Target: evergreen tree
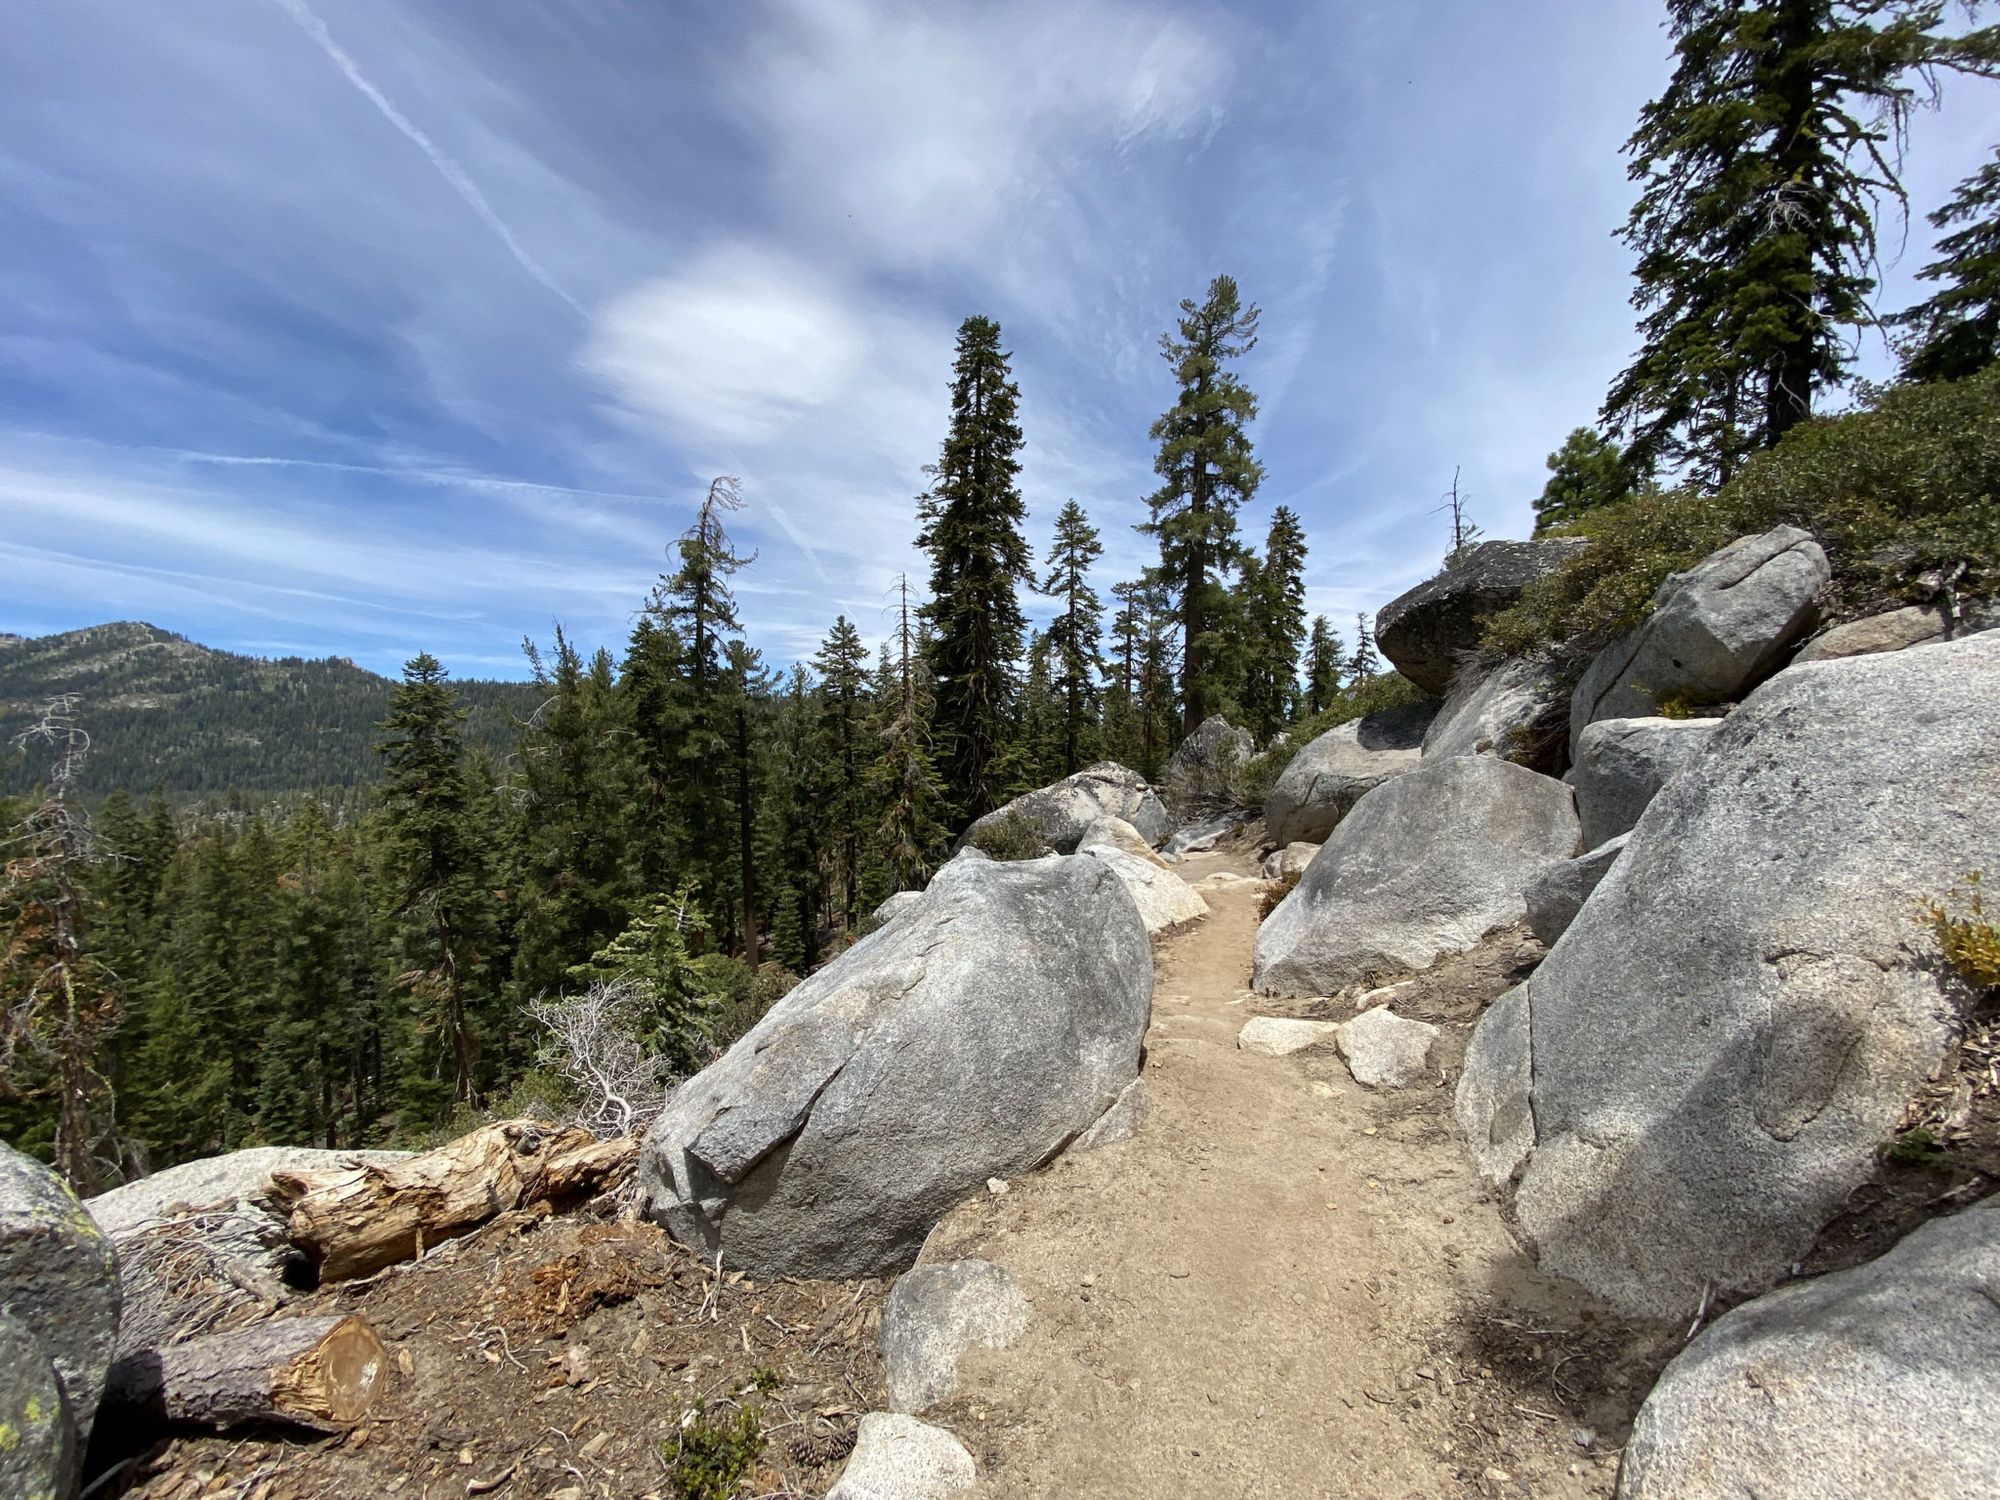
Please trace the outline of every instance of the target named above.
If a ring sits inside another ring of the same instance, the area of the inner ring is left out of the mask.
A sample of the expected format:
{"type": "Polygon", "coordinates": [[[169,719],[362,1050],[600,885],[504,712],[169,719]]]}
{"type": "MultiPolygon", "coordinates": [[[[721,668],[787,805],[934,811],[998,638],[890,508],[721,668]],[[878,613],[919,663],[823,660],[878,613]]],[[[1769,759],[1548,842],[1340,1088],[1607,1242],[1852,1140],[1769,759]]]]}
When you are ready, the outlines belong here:
{"type": "Polygon", "coordinates": [[[587,959],[569,968],[566,978],[578,988],[609,981],[631,986],[643,996],[639,1041],[648,1052],[668,1058],[675,1072],[684,1075],[697,1071],[713,1053],[706,1026],[720,1008],[721,997],[689,954],[688,936],[705,926],[690,882],[672,894],[649,899],[627,926],[587,959]]]}
{"type": "Polygon", "coordinates": [[[1154,423],[1150,433],[1159,445],[1154,469],[1164,483],[1149,500],[1153,518],[1140,529],[1160,540],[1159,578],[1171,594],[1179,613],[1184,732],[1191,733],[1233,686],[1226,661],[1230,607],[1227,577],[1244,556],[1235,523],[1237,509],[1254,494],[1264,472],[1253,456],[1247,429],[1256,414],[1255,398],[1229,366],[1255,347],[1259,309],[1242,305],[1235,280],[1225,275],[1214,278],[1202,303],[1182,301],[1177,337],[1165,334],[1160,345],[1180,387],[1177,403],[1154,423]]]}
{"type": "Polygon", "coordinates": [[[1635,488],[1634,477],[1621,448],[1592,427],[1578,427],[1570,433],[1559,450],[1548,455],[1546,464],[1551,476],[1534,504],[1536,515],[1534,534],[1540,536],[1552,529],[1572,523],[1589,511],[1627,498],[1635,488]]]}
{"type": "Polygon", "coordinates": [[[1659,460],[1695,465],[1713,484],[1725,481],[1750,449],[1770,444],[1811,414],[1819,391],[1842,380],[1851,361],[1850,331],[1867,319],[1876,241],[1873,213],[1883,195],[1902,201],[1896,161],[1913,96],[1911,70],[1982,66],[1996,44],[1991,32],[1960,39],[1940,38],[1941,0],[1668,0],[1678,66],[1663,95],[1646,106],[1628,148],[1641,193],[1622,235],[1638,256],[1634,302],[1642,314],[1642,348],[1606,399],[1606,422],[1629,434],[1643,468],[1659,460]]]}
{"type": "Polygon", "coordinates": [[[740,640],[730,642],[727,655],[732,706],[730,749],[733,801],[736,808],[742,931],[740,936],[742,956],[753,967],[761,960],[758,866],[758,811],[762,794],[764,759],[764,717],[771,684],[760,653],[740,640]]]}
{"type": "Polygon", "coordinates": [[[877,765],[878,799],[884,810],[879,832],[882,859],[892,891],[922,889],[934,871],[944,834],[938,820],[941,791],[929,749],[931,696],[915,634],[907,577],[899,578],[899,608],[894,660],[894,709],[882,733],[882,753],[877,765]]]}
{"type": "Polygon", "coordinates": [[[821,681],[823,756],[835,773],[835,792],[825,810],[828,828],[839,853],[838,902],[846,931],[852,933],[858,924],[861,848],[873,821],[861,768],[874,758],[864,739],[868,715],[865,647],[855,626],[843,615],[839,617],[813,662],[821,681]]]}
{"type": "Polygon", "coordinates": [[[1049,569],[1040,590],[1058,601],[1058,612],[1048,631],[1051,674],[1063,704],[1061,773],[1066,776],[1080,769],[1085,726],[1096,717],[1102,602],[1087,581],[1090,567],[1104,552],[1099,536],[1076,501],[1070,498],[1057,517],[1054,539],[1045,561],[1049,569]]]}
{"type": "Polygon", "coordinates": [[[1344,662],[1341,655],[1343,644],[1324,615],[1316,615],[1312,622],[1306,660],[1305,710],[1309,714],[1319,714],[1330,708],[1340,692],[1344,662]]]}
{"type": "Polygon", "coordinates": [[[680,637],[665,616],[668,605],[663,581],[634,625],[619,673],[618,688],[633,735],[640,782],[637,827],[634,831],[640,888],[656,892],[670,887],[685,861],[685,838],[675,819],[684,733],[682,701],[683,653],[680,637]]]}
{"type": "Polygon", "coordinates": [[[1304,529],[1295,511],[1281,505],[1274,511],[1261,564],[1246,580],[1245,612],[1249,625],[1248,673],[1242,705],[1250,729],[1261,744],[1290,720],[1299,691],[1298,674],[1306,640],[1304,567],[1307,551],[1304,529]]]}
{"type": "Polygon", "coordinates": [[[1015,796],[1060,779],[1063,760],[1063,708],[1053,680],[1051,641],[1047,632],[1035,632],[1030,636],[1024,685],[1021,693],[1017,727],[1004,752],[1006,790],[1015,796]]]}
{"type": "Polygon", "coordinates": [[[992,809],[997,799],[999,761],[1017,691],[1014,670],[1026,627],[1016,588],[1029,581],[1031,554],[1021,531],[1025,510],[1018,486],[1022,434],[1016,418],[1019,397],[996,321],[977,316],[966,318],[958,334],[952,381],[950,426],[928,491],[919,499],[920,544],[931,559],[931,598],[924,611],[935,633],[930,658],[935,687],[940,766],[950,799],[960,817],[969,821],[992,809]]]}
{"type": "MultiPolygon", "coordinates": [[[[403,920],[404,980],[421,1007],[420,1030],[436,1030],[450,1059],[453,1097],[462,1104],[473,1099],[475,1043],[472,993],[479,982],[476,937],[489,887],[484,876],[489,851],[479,843],[467,778],[461,726],[464,715],[442,665],[426,652],[408,661],[384,723],[380,751],[387,769],[382,794],[387,863],[394,898],[393,913],[403,920]]],[[[427,1070],[419,1063],[411,1080],[414,1094],[428,1096],[420,1081],[427,1070]]]]}
{"type": "Polygon", "coordinates": [[[1381,663],[1366,613],[1356,613],[1356,648],[1345,664],[1348,677],[1352,686],[1362,686],[1372,680],[1381,669],[1381,663]]]}
{"type": "Polygon", "coordinates": [[[770,842],[776,854],[773,888],[773,956],[798,973],[809,972],[820,961],[822,916],[825,888],[824,856],[827,844],[825,806],[837,788],[821,751],[818,696],[803,665],[795,664],[778,720],[776,775],[778,794],[770,803],[773,826],[770,842]]]}
{"type": "Polygon", "coordinates": [[[1994,158],[1959,186],[1951,200],[1928,217],[1935,228],[1962,226],[1938,240],[1938,258],[1918,273],[1919,279],[1940,283],[1939,291],[1895,320],[1913,331],[1902,369],[1908,379],[1925,382],[1962,379],[2000,360],[2000,151],[1994,158]]]}

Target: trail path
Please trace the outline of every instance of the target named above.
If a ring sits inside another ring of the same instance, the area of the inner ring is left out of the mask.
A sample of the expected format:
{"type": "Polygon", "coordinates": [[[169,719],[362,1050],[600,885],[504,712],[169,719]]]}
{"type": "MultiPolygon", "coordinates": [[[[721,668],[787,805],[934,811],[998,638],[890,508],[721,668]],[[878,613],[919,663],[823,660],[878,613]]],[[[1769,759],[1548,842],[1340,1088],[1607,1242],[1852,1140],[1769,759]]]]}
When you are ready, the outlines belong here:
{"type": "MultiPolygon", "coordinates": [[[[1252,880],[1204,892],[1213,915],[1160,945],[1153,1024],[1147,1040],[1152,1117],[1135,1141],[1063,1158],[1050,1170],[957,1210],[930,1240],[926,1261],[981,1255],[1011,1269],[1034,1308],[1029,1333],[1011,1350],[977,1352],[961,1363],[959,1392],[937,1414],[976,1450],[983,1496],[1170,1497],[1609,1495],[1626,1408],[1615,1398],[1590,1410],[1587,1387],[1617,1380],[1596,1368],[1580,1310],[1525,1263],[1448,1129],[1448,1089],[1377,1096],[1353,1083],[1331,1045],[1280,1059],[1237,1049],[1237,1032],[1253,1015],[1309,1012],[1246,993],[1262,883],[1252,880]],[[1587,1416],[1618,1430],[1584,1444],[1587,1416]]],[[[1219,871],[1255,876],[1248,854],[1195,856],[1179,869],[1192,882],[1219,871]]],[[[1491,999],[1507,981],[1476,973],[1491,999]]],[[[1438,1054],[1453,1069],[1462,1037],[1438,1054]]]]}

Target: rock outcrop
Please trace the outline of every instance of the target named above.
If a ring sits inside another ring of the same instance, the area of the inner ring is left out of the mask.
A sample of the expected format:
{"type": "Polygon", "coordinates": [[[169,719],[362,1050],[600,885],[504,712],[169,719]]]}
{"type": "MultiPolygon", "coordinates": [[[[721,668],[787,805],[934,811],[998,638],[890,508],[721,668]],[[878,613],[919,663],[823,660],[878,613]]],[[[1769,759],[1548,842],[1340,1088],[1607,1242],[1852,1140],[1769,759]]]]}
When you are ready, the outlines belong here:
{"type": "Polygon", "coordinates": [[[81,1445],[69,1397],[41,1340],[27,1324],[9,1313],[0,1312],[0,1496],[63,1500],[75,1494],[81,1468],[81,1445]]]}
{"type": "Polygon", "coordinates": [[[1114,872],[1135,904],[1149,936],[1202,919],[1209,914],[1208,905],[1199,894],[1170,869],[1105,844],[1085,845],[1076,857],[1092,859],[1114,872]]]}
{"type": "Polygon", "coordinates": [[[1517,986],[1494,1001],[1481,1018],[1467,1046],[1454,1102],[1456,1122],[1482,1178],[1491,1186],[1510,1184],[1534,1148],[1535,1136],[1531,1094],[1530,1047],[1526,986],[1517,986]]]}
{"type": "Polygon", "coordinates": [[[956,1388],[958,1360],[973,1348],[1004,1348],[1010,1346],[1028,1326],[1029,1305],[1011,1273],[986,1260],[966,1259],[935,1265],[918,1265],[898,1278],[884,1305],[879,1341],[893,1412],[919,1413],[948,1398],[956,1388]]]}
{"type": "Polygon", "coordinates": [[[1366,794],[1334,832],[1294,889],[1263,923],[1255,940],[1253,986],[1266,995],[1320,995],[1388,972],[1424,968],[1441,955],[1471,947],[1488,933],[1525,917],[1524,887],[1547,868],[1577,853],[1578,827],[1571,790],[1562,783],[1490,756],[1448,757],[1387,782],[1366,794]]]}
{"type": "Polygon", "coordinates": [[[1016,1176],[1045,1162],[1099,1119],[1136,1075],[1152,995],[1153,957],[1143,923],[1119,878],[1098,858],[1048,858],[1024,862],[956,859],[939,872],[918,903],[792,990],[722,1058],[680,1087],[646,1137],[639,1167],[640,1207],[677,1238],[761,1276],[860,1277],[907,1267],[939,1216],[990,1178],[1016,1176]]]}
{"type": "Polygon", "coordinates": [[[1656,592],[1649,618],[1601,652],[1587,668],[1572,697],[1570,723],[1572,747],[1586,726],[1603,719],[1650,716],[1669,698],[1703,705],[1732,701],[1784,664],[1789,647],[1812,628],[1817,616],[1816,595],[1832,574],[1823,550],[1806,531],[1782,525],[1764,534],[1738,539],[1685,572],[1671,575],[1656,592]]]}
{"type": "Polygon", "coordinates": [[[1524,892],[1529,926],[1536,939],[1548,947],[1554,947],[1627,844],[1629,835],[1621,833],[1578,857],[1553,866],[1531,882],[1524,892]]]}
{"type": "Polygon", "coordinates": [[[1166,837],[1172,823],[1166,807],[1138,773],[1105,761],[1051,785],[1022,795],[976,821],[967,831],[963,843],[976,844],[983,830],[991,829],[1014,817],[1022,818],[1056,853],[1074,853],[1086,829],[1102,818],[1118,818],[1133,826],[1149,844],[1156,845],[1166,837]]]}
{"type": "Polygon", "coordinates": [[[1486,619],[1517,602],[1527,585],[1554,571],[1589,544],[1573,538],[1533,541],[1495,540],[1470,548],[1437,575],[1386,604],[1375,617],[1377,647],[1405,678],[1431,694],[1445,694],[1461,661],[1478,649],[1486,619]]]}
{"type": "MultiPolygon", "coordinates": [[[[1570,928],[1522,990],[1532,1054],[1517,1104],[1488,1069],[1489,1116],[1532,1117],[1535,1143],[1514,1201],[1516,1220],[1544,1264],[1634,1315],[1687,1316],[1708,1294],[1764,1290],[1787,1272],[1874,1170],[1878,1151],[1947,1056],[1954,1004],[1913,914],[1972,869],[2000,869],[2000,633],[1790,669],[1756,692],[1713,735],[1698,772],[1677,777],[1661,791],[1570,928]]],[[[1474,1084],[1476,1040],[1460,1095],[1474,1084]]]]}
{"type": "Polygon", "coordinates": [[[1948,1219],[1932,1220],[1873,1263],[1777,1290],[1723,1316],[1670,1364],[1641,1408],[1623,1456],[1620,1500],[1912,1500],[1992,1494],[2000,1477],[2000,1313],[1993,1300],[2000,1285],[2000,1200],[1989,1200],[1948,1219]]]}
{"type": "MultiPolygon", "coordinates": [[[[37,1341],[63,1387],[79,1445],[86,1445],[117,1341],[121,1301],[119,1269],[112,1245],[63,1180],[49,1168],[0,1142],[0,1309],[37,1341]]],[[[31,1384],[39,1379],[31,1363],[21,1377],[31,1384]]]]}
{"type": "Polygon", "coordinates": [[[1313,739],[1292,757],[1267,794],[1263,813],[1269,838],[1281,845],[1296,842],[1324,842],[1361,797],[1384,782],[1416,769],[1421,761],[1424,736],[1438,710],[1435,702],[1369,715],[1338,726],[1313,739]]]}
{"type": "Polygon", "coordinates": [[[1673,776],[1696,760],[1722,720],[1651,717],[1601,720],[1588,726],[1576,740],[1574,765],[1565,778],[1575,789],[1584,846],[1593,848],[1633,827],[1661,787],[1673,776]]]}
{"type": "Polygon", "coordinates": [[[1102,845],[1120,850],[1163,868],[1169,867],[1156,850],[1132,825],[1119,818],[1100,818],[1087,827],[1078,842],[1078,853],[1094,845],[1102,845]]]}
{"type": "Polygon", "coordinates": [[[1198,794],[1205,792],[1226,794],[1229,778],[1257,753],[1254,738],[1248,730],[1231,726],[1222,715],[1211,715],[1174,750],[1162,772],[1162,783],[1171,793],[1198,794]]]}
{"type": "Polygon", "coordinates": [[[1793,657],[1793,665],[1858,655],[1890,652],[1952,639],[2000,627],[2000,604],[1972,604],[1955,617],[1938,607],[1915,605],[1843,623],[1809,640],[1793,657]]]}
{"type": "Polygon", "coordinates": [[[1566,744],[1567,696],[1562,690],[1559,672],[1552,665],[1526,658],[1512,658],[1489,668],[1475,666],[1460,669],[1422,741],[1422,753],[1426,758],[1491,753],[1550,775],[1561,770],[1562,751],[1566,744]]]}

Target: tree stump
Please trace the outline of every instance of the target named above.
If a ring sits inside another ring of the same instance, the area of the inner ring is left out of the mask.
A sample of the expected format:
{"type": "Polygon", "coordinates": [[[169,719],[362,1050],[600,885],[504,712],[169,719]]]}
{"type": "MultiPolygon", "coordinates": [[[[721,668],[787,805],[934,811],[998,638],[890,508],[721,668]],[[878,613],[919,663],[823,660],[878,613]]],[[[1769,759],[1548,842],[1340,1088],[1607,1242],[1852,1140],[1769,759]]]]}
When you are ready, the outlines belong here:
{"type": "Polygon", "coordinates": [[[125,1420],[145,1420],[157,1425],[194,1425],[216,1428],[275,1422],[327,1433],[349,1427],[367,1412],[387,1378],[387,1354],[371,1326],[360,1317],[335,1315],[278,1319],[168,1347],[139,1350],[120,1359],[111,1369],[104,1405],[125,1420]]]}

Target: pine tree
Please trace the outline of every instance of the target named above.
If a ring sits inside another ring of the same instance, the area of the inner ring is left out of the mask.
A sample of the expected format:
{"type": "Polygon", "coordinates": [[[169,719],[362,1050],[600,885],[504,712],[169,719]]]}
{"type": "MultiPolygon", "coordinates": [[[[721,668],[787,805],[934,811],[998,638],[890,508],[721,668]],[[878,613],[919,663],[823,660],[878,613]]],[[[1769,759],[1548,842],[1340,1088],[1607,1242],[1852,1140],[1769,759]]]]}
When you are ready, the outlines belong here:
{"type": "Polygon", "coordinates": [[[1635,488],[1634,477],[1623,450],[1592,427],[1578,427],[1570,433],[1559,450],[1548,455],[1546,465],[1551,474],[1541,495],[1534,501],[1536,536],[1572,523],[1589,511],[1627,498],[1635,488]]]}
{"type": "Polygon", "coordinates": [[[639,1040],[648,1052],[668,1058],[675,1072],[688,1075],[702,1066],[713,1052],[705,1027],[720,1007],[720,995],[705,981],[690,955],[688,938],[706,925],[689,882],[670,895],[651,898],[622,930],[585,960],[570,967],[566,976],[571,986],[582,989],[594,983],[619,983],[631,986],[644,997],[639,1040]]]}
{"type": "Polygon", "coordinates": [[[1936,34],[1945,7],[1937,0],[1668,0],[1678,66],[1663,95],[1647,105],[1627,148],[1641,193],[1622,235],[1638,256],[1635,304],[1642,313],[1642,348],[1607,398],[1603,416],[1629,435],[1640,462],[1690,463],[1714,483],[1725,482],[1750,449],[1774,442],[1812,414],[1818,393],[1843,379],[1852,358],[1850,331],[1867,320],[1876,242],[1873,211],[1883,196],[1902,201],[1896,162],[1914,95],[1910,74],[1943,66],[1982,69],[1996,46],[1990,32],[1953,40],[1936,34]]]}
{"type": "Polygon", "coordinates": [[[405,664],[402,683],[395,689],[379,749],[387,768],[382,793],[388,872],[393,884],[393,913],[406,921],[403,936],[407,984],[423,1009],[422,1025],[441,1034],[449,1055],[454,1099],[463,1104],[473,1099],[475,1042],[469,993],[478,982],[474,934],[481,922],[481,904],[486,898],[485,864],[488,853],[475,835],[461,724],[465,716],[440,662],[425,652],[405,664]]]}
{"type": "Polygon", "coordinates": [[[730,758],[732,775],[732,799],[736,809],[741,909],[741,953],[753,969],[761,959],[757,834],[766,755],[764,718],[772,683],[759,652],[741,640],[730,642],[727,654],[731,708],[730,758]]]}
{"type": "Polygon", "coordinates": [[[679,635],[665,616],[668,605],[663,580],[633,627],[619,674],[618,689],[634,739],[640,782],[635,833],[640,888],[653,892],[670,888],[686,859],[684,832],[675,819],[685,725],[681,685],[685,656],[679,635]]]}
{"type": "Polygon", "coordinates": [[[1085,726],[1095,718],[1102,629],[1100,600],[1088,581],[1089,568],[1104,553],[1100,538],[1075,500],[1068,500],[1056,519],[1054,539],[1045,561],[1049,570],[1040,590],[1058,601],[1058,612],[1048,631],[1052,677],[1063,704],[1063,732],[1062,775],[1073,774],[1080,767],[1085,726]]]}
{"type": "Polygon", "coordinates": [[[1471,496],[1462,490],[1460,482],[1460,469],[1455,466],[1451,485],[1441,497],[1437,510],[1447,514],[1451,531],[1451,542],[1445,558],[1447,566],[1457,562],[1482,539],[1483,531],[1470,517],[1469,508],[1471,496]]]}
{"type": "Polygon", "coordinates": [[[1345,664],[1348,677],[1352,686],[1364,685],[1373,679],[1381,669],[1381,664],[1367,615],[1363,613],[1356,613],[1356,648],[1345,664]]]}
{"type": "Polygon", "coordinates": [[[1025,510],[1018,486],[1022,437],[1016,416],[1020,391],[1010,377],[1009,356],[1000,347],[1000,326],[990,318],[967,317],[958,334],[952,381],[950,426],[929,489],[919,500],[920,545],[931,559],[931,598],[924,612],[935,633],[930,656],[936,695],[935,721],[941,772],[957,815],[968,822],[992,809],[998,798],[998,764],[1017,690],[1014,671],[1026,627],[1016,588],[1030,582],[1031,554],[1021,531],[1025,510]]]}
{"type": "Polygon", "coordinates": [[[875,758],[866,742],[867,704],[866,651],[857,629],[841,614],[813,662],[821,681],[823,756],[835,773],[835,792],[826,812],[829,830],[840,854],[839,904],[846,932],[853,932],[858,924],[861,848],[873,821],[861,768],[875,758]]]}
{"type": "Polygon", "coordinates": [[[1184,732],[1191,733],[1233,686],[1227,661],[1229,600],[1227,576],[1244,554],[1236,532],[1236,512],[1255,492],[1264,472],[1253,456],[1247,429],[1256,414],[1256,399],[1228,365],[1255,348],[1259,309],[1242,305],[1235,280],[1223,274],[1212,281],[1203,302],[1182,301],[1177,337],[1164,335],[1160,345],[1180,387],[1177,403],[1154,423],[1150,433],[1159,446],[1154,469],[1164,483],[1149,500],[1153,518],[1140,529],[1158,538],[1162,554],[1158,574],[1178,609],[1182,650],[1181,675],[1184,732]]]}
{"type": "Polygon", "coordinates": [[[1340,692],[1344,662],[1341,655],[1344,646],[1324,615],[1316,615],[1312,622],[1306,658],[1305,710],[1314,715],[1327,711],[1340,692]]]}
{"type": "Polygon", "coordinates": [[[2000,151],[1995,157],[1960,185],[1950,201],[1929,216],[1933,227],[1963,226],[1938,240],[1938,258],[1918,273],[1919,279],[1939,283],[1939,291],[1895,320],[1913,331],[1902,369],[1907,379],[1924,382],[1963,379],[2000,359],[2000,151]]]}
{"type": "Polygon", "coordinates": [[[826,802],[835,792],[834,780],[820,751],[818,696],[803,665],[794,664],[787,694],[778,715],[776,774],[777,795],[768,804],[773,825],[769,841],[775,852],[775,871],[771,883],[774,914],[772,948],[778,961],[803,974],[817,965],[821,952],[821,919],[825,888],[826,802]]]}
{"type": "Polygon", "coordinates": [[[1299,691],[1298,675],[1306,638],[1304,565],[1307,553],[1306,538],[1297,514],[1281,505],[1273,513],[1263,558],[1255,573],[1246,576],[1245,612],[1249,626],[1249,670],[1242,706],[1249,725],[1260,744],[1277,732],[1291,717],[1299,691]]]}
{"type": "Polygon", "coordinates": [[[894,710],[882,733],[882,754],[877,766],[878,798],[884,810],[879,832],[882,858],[892,891],[922,889],[935,869],[944,834],[938,820],[941,791],[929,749],[931,695],[915,633],[907,576],[898,579],[899,606],[894,659],[894,710]]]}
{"type": "Polygon", "coordinates": [[[1063,707],[1054,683],[1051,642],[1047,632],[1031,633],[1016,728],[1003,753],[1003,783],[1010,794],[1018,795],[1061,779],[1063,758],[1063,707]]]}

